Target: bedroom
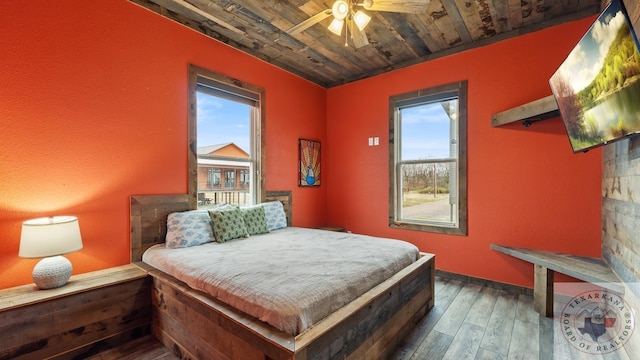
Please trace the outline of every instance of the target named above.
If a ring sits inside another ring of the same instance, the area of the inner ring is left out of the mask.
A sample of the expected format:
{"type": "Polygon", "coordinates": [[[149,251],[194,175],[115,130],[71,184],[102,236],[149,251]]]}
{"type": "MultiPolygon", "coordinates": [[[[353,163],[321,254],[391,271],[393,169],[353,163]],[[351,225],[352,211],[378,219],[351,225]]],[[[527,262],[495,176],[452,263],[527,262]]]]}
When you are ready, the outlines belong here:
{"type": "Polygon", "coordinates": [[[2,15],[0,44],[4,53],[0,61],[0,114],[4,130],[1,134],[2,202],[0,209],[0,231],[4,239],[0,248],[0,289],[31,283],[30,273],[36,261],[17,258],[21,221],[51,214],[75,214],[81,219],[84,250],[68,255],[78,274],[129,263],[129,196],[136,194],[175,194],[187,192],[186,106],[187,66],[191,63],[264,87],[268,95],[266,136],[266,190],[292,190],[295,203],[292,216],[297,227],[340,225],[353,232],[406,240],[438,256],[437,269],[501,282],[532,287],[532,265],[498,254],[488,247],[492,243],[600,257],[602,242],[603,149],[572,155],[560,120],[552,119],[525,130],[520,124],[491,129],[490,118],[494,113],[549,95],[548,78],[594,18],[583,19],[328,90],[246,55],[122,0],[98,3],[73,0],[52,8],[37,2],[18,2],[2,15]],[[378,136],[382,145],[388,143],[388,96],[418,89],[459,81],[469,81],[468,190],[469,236],[449,236],[388,228],[388,152],[385,146],[367,147],[366,138],[378,136]],[[297,142],[300,137],[320,140],[323,147],[323,185],[317,189],[297,188],[297,142]]]}

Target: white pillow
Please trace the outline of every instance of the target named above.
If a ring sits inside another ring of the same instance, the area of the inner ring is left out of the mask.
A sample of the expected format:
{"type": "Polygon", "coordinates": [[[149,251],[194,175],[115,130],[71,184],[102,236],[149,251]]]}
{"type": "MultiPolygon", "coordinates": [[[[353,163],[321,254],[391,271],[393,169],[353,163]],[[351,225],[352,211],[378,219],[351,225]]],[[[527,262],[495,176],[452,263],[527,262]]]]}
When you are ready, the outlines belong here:
{"type": "Polygon", "coordinates": [[[167,218],[166,248],[180,248],[200,245],[214,240],[212,224],[208,211],[204,210],[191,210],[193,211],[178,212],[170,213],[167,218]]]}
{"type": "Polygon", "coordinates": [[[283,204],[279,201],[274,201],[270,202],[261,203],[260,206],[262,206],[264,210],[268,229],[271,231],[287,227],[287,219],[284,210],[283,204]]]}

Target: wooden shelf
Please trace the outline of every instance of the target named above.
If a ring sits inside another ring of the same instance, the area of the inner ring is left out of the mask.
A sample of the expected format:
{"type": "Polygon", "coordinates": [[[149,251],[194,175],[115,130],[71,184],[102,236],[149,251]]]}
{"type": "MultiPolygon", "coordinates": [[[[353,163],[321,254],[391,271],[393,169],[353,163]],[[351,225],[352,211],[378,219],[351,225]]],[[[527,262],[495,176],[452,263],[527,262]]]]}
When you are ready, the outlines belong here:
{"type": "Polygon", "coordinates": [[[524,126],[528,128],[532,123],[559,116],[558,107],[553,95],[551,95],[544,98],[530,102],[514,108],[492,115],[492,127],[496,127],[518,121],[522,121],[524,126]]]}

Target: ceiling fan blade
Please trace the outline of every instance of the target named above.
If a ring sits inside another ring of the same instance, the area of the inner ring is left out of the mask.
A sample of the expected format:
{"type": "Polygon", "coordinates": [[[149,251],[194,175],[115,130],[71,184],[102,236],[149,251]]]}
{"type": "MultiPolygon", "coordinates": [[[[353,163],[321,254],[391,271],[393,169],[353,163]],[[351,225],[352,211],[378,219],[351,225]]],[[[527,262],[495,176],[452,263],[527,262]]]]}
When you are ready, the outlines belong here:
{"type": "Polygon", "coordinates": [[[368,45],[369,43],[368,39],[365,32],[360,30],[354,23],[353,21],[348,21],[347,23],[348,29],[351,35],[351,37],[354,43],[355,48],[359,48],[368,45]]]}
{"type": "Polygon", "coordinates": [[[392,12],[407,13],[413,13],[420,14],[425,12],[430,0],[366,0],[357,4],[367,10],[392,12]]]}
{"type": "Polygon", "coordinates": [[[332,15],[332,9],[327,9],[323,11],[294,26],[286,31],[289,34],[294,35],[299,33],[316,24],[332,15]]]}

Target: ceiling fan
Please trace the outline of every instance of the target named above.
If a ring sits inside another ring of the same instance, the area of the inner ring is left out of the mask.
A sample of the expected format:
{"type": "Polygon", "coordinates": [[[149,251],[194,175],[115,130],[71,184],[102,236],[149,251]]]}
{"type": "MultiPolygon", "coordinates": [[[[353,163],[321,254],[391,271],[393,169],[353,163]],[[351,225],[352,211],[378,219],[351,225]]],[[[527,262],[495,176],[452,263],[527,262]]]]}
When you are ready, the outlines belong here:
{"type": "Polygon", "coordinates": [[[347,25],[347,31],[345,31],[345,46],[348,46],[347,39],[349,32],[355,47],[359,48],[370,43],[363,30],[372,18],[363,10],[394,12],[403,13],[424,13],[430,0],[366,0],[359,2],[352,0],[337,0],[330,9],[324,10],[287,30],[288,34],[295,35],[333,15],[333,19],[328,28],[331,32],[339,36],[342,35],[345,22],[347,25]]]}

